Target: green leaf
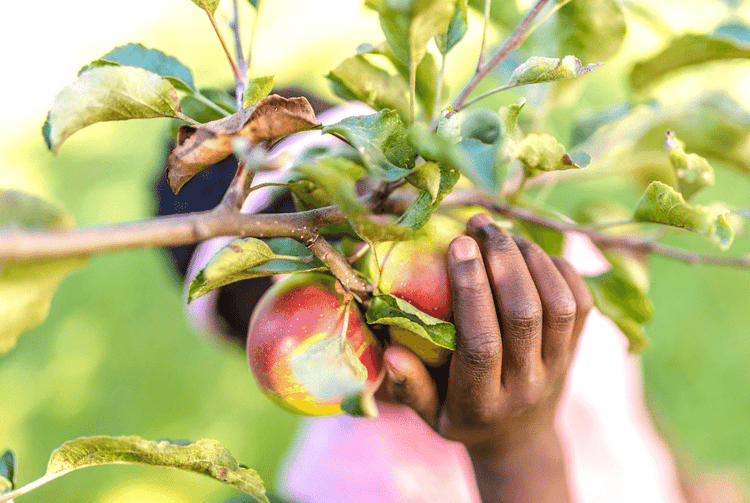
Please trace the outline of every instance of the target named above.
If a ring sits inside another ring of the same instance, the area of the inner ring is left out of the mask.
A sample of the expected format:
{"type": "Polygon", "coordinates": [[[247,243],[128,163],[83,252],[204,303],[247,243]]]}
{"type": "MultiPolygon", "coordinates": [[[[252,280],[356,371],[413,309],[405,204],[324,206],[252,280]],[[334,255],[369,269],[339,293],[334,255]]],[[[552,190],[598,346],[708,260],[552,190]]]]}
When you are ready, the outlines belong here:
{"type": "Polygon", "coordinates": [[[637,91],[641,91],[667,77],[675,71],[718,60],[737,59],[745,59],[750,58],[750,42],[729,36],[721,32],[717,34],[684,34],[675,38],[660,52],[634,65],[629,77],[629,81],[632,88],[637,91]]]}
{"type": "Polygon", "coordinates": [[[527,176],[532,177],[542,172],[572,169],[579,169],[583,167],[577,164],[573,158],[567,153],[563,145],[558,142],[552,135],[544,134],[529,134],[519,144],[516,151],[516,156],[523,164],[527,176]]]}
{"type": "Polygon", "coordinates": [[[411,60],[416,65],[420,63],[426,52],[427,43],[435,36],[446,33],[453,17],[459,0],[366,0],[366,5],[379,13],[381,27],[393,52],[404,64],[409,65],[411,60]]]}
{"type": "Polygon", "coordinates": [[[348,218],[354,219],[366,213],[368,208],[359,198],[356,191],[355,184],[363,172],[362,166],[348,159],[333,157],[324,157],[315,162],[293,167],[294,171],[300,174],[302,178],[312,182],[324,190],[332,202],[341,208],[348,218]]]}
{"type": "Polygon", "coordinates": [[[672,131],[667,131],[665,141],[665,148],[669,155],[670,161],[675,171],[679,186],[679,189],[686,201],[689,200],[698,192],[707,186],[713,186],[715,181],[714,173],[712,168],[706,159],[696,154],[687,154],[684,149],[684,143],[677,139],[675,135],[672,131]]]}
{"type": "Polygon", "coordinates": [[[81,74],[76,82],[64,88],[56,97],[47,117],[47,131],[45,138],[49,147],[57,154],[63,142],[74,133],[88,126],[98,122],[133,119],[138,118],[179,117],[180,104],[175,89],[169,81],[157,74],[141,68],[126,66],[104,66],[91,69],[81,74]]]}
{"type": "Polygon", "coordinates": [[[456,143],[454,139],[430,132],[424,124],[417,124],[410,131],[410,137],[413,144],[421,156],[427,160],[435,161],[468,177],[476,185],[483,190],[497,191],[501,185],[504,174],[505,164],[498,163],[498,148],[496,144],[486,144],[471,138],[456,143]]]}
{"type": "MultiPolygon", "coordinates": [[[[0,334],[0,354],[10,350],[15,344],[19,334],[40,324],[47,316],[52,298],[60,283],[71,272],[81,268],[88,262],[86,257],[77,256],[65,258],[27,261],[12,261],[0,262],[0,334]]],[[[72,227],[72,219],[61,209],[34,196],[18,191],[0,189],[0,240],[6,235],[12,235],[17,229],[32,230],[63,230],[72,227]]]]}
{"type": "MultiPolygon", "coordinates": [[[[490,21],[509,31],[513,29],[520,20],[521,14],[516,1],[500,0],[491,0],[490,21]]],[[[469,0],[468,4],[482,15],[484,12],[485,0],[469,0]]]]}
{"type": "Polygon", "coordinates": [[[257,10],[261,0],[247,0],[250,5],[255,9],[257,10]]]}
{"type": "Polygon", "coordinates": [[[580,60],[574,56],[568,55],[562,59],[543,57],[532,57],[515,69],[508,82],[507,87],[512,87],[544,82],[556,81],[578,77],[602,66],[604,63],[596,63],[583,66],[580,60]]]}
{"type": "Polygon", "coordinates": [[[644,222],[658,223],[681,228],[693,231],[708,238],[723,250],[727,250],[733,241],[734,231],[729,219],[730,210],[720,204],[709,206],[692,206],[686,202],[683,196],[670,186],[658,181],[654,181],[647,187],[646,191],[638,203],[634,215],[635,219],[644,222]]]}
{"type": "Polygon", "coordinates": [[[12,491],[16,488],[16,481],[17,459],[13,450],[7,449],[0,457],[0,495],[6,494],[12,491]]]}
{"type": "Polygon", "coordinates": [[[247,269],[244,273],[245,278],[248,279],[279,274],[289,274],[303,272],[325,271],[327,268],[320,260],[313,256],[309,250],[302,244],[292,239],[286,238],[278,238],[267,241],[267,243],[275,255],[275,258],[263,264],[247,269]]]}
{"type": "Polygon", "coordinates": [[[83,67],[78,73],[78,78],[85,72],[93,68],[110,65],[139,67],[157,74],[165,78],[178,90],[192,93],[197,91],[191,70],[177,59],[156,49],[148,49],[140,43],[131,43],[115,48],[103,56],[83,67]]]}
{"type": "MultiPolygon", "coordinates": [[[[201,123],[205,123],[221,119],[236,112],[236,105],[233,99],[226,93],[218,89],[210,88],[204,88],[195,94],[189,94],[182,97],[180,103],[180,108],[183,114],[201,123]],[[212,106],[205,102],[211,102],[212,106]]],[[[172,137],[176,137],[180,125],[184,124],[181,120],[173,121],[173,126],[172,137]]]]}
{"type": "Polygon", "coordinates": [[[254,470],[240,466],[227,448],[215,440],[201,439],[192,444],[186,445],[164,441],[157,442],[143,439],[135,436],[125,437],[99,437],[81,438],[67,442],[53,452],[50,458],[45,476],[51,479],[81,468],[93,466],[116,464],[136,464],[174,469],[208,476],[253,496],[259,502],[268,503],[263,482],[254,470]]]}
{"type": "Polygon", "coordinates": [[[193,277],[188,290],[188,303],[205,295],[216,288],[247,278],[245,271],[253,267],[264,264],[275,258],[275,254],[265,242],[255,238],[235,238],[220,249],[212,256],[204,267],[193,277]]]}
{"type": "Polygon", "coordinates": [[[394,75],[374,64],[365,55],[358,55],[346,59],[325,76],[334,84],[334,93],[346,100],[352,99],[362,101],[376,110],[389,109],[396,110],[403,119],[409,116],[409,91],[408,82],[400,75],[394,75]]]}
{"type": "Polygon", "coordinates": [[[351,117],[332,125],[326,126],[322,129],[323,133],[337,134],[345,138],[348,143],[357,149],[369,173],[384,180],[391,181],[397,181],[410,174],[415,165],[416,154],[408,139],[406,129],[397,112],[390,110],[384,110],[376,114],[365,116],[351,117]]]}
{"type": "MultiPolygon", "coordinates": [[[[194,4],[203,9],[207,8],[211,14],[214,14],[221,0],[191,0],[194,4]],[[204,8],[204,1],[206,6],[204,8]]],[[[251,1],[252,4],[252,0],[251,1]]]]}
{"type": "Polygon", "coordinates": [[[273,76],[264,76],[262,77],[258,77],[249,81],[243,93],[243,108],[246,108],[255,104],[270,94],[273,88],[274,78],[273,76]]]}
{"type": "MultiPolygon", "coordinates": [[[[604,224],[612,222],[620,222],[632,220],[632,211],[620,204],[614,201],[601,199],[584,200],[576,210],[573,217],[576,222],[583,224],[604,224]]],[[[609,226],[602,230],[602,232],[618,235],[629,234],[634,234],[638,232],[638,225],[633,223],[623,225],[609,226]]]]}
{"type": "Polygon", "coordinates": [[[618,52],[625,38],[627,30],[624,13],[617,0],[573,0],[558,10],[559,28],[560,32],[556,39],[561,40],[560,47],[560,54],[574,54],[583,61],[605,61],[618,52]]]}
{"type": "Polygon", "coordinates": [[[623,332],[629,340],[629,351],[636,353],[641,351],[648,346],[648,341],[640,324],[644,323],[650,319],[653,313],[653,305],[641,288],[613,268],[612,270],[594,277],[585,278],[590,289],[596,306],[604,315],[612,319],[623,332]]]}
{"type": "Polygon", "coordinates": [[[426,182],[416,199],[398,221],[401,225],[416,231],[424,226],[429,220],[431,215],[440,205],[445,196],[450,193],[454,186],[458,181],[460,177],[460,173],[455,169],[448,165],[431,162],[426,162],[420,169],[421,173],[425,170],[429,172],[432,179],[426,182]]]}
{"type": "Polygon", "coordinates": [[[520,220],[514,223],[526,236],[541,247],[547,254],[557,256],[562,256],[564,235],[559,232],[540,225],[525,221],[520,220]]]}
{"type": "Polygon", "coordinates": [[[435,318],[421,311],[409,303],[390,294],[375,295],[366,313],[367,324],[383,324],[397,326],[413,332],[439,346],[452,350],[456,349],[455,332],[455,325],[435,318]]]}
{"type": "Polygon", "coordinates": [[[456,44],[462,40],[468,30],[468,13],[466,0],[459,0],[456,5],[455,10],[445,33],[436,35],[435,40],[437,46],[442,55],[446,55],[456,44]]]}

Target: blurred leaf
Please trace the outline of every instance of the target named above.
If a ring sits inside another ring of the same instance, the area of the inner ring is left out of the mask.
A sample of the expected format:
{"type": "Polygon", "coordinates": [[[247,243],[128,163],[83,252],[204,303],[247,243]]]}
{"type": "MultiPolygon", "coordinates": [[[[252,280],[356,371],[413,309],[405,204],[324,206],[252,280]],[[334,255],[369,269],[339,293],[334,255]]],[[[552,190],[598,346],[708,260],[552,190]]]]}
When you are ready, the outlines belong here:
{"type": "Polygon", "coordinates": [[[648,292],[650,285],[650,275],[647,263],[647,255],[620,249],[611,249],[602,249],[601,252],[612,266],[613,271],[633,284],[641,291],[645,293],[648,292]]]}
{"type": "MultiPolygon", "coordinates": [[[[40,324],[48,315],[52,298],[63,279],[70,273],[83,267],[87,261],[87,257],[76,257],[27,261],[0,261],[0,355],[14,347],[20,334],[40,324]]],[[[38,230],[67,229],[73,226],[72,219],[61,209],[39,198],[19,191],[0,189],[0,241],[3,235],[9,235],[18,230],[38,230]]]]}
{"type": "Polygon", "coordinates": [[[632,88],[637,91],[641,91],[648,87],[669,76],[672,72],[712,61],[731,59],[745,59],[750,58],[750,43],[747,39],[750,28],[740,25],[734,25],[731,30],[727,27],[722,31],[712,34],[684,34],[675,38],[659,53],[635,64],[629,76],[629,81],[632,88]]]}
{"type": "Polygon", "coordinates": [[[389,220],[390,216],[382,215],[376,215],[369,218],[365,218],[361,219],[356,222],[356,234],[367,241],[376,243],[386,241],[402,241],[411,237],[413,233],[412,229],[393,220],[389,220]]]}
{"type": "Polygon", "coordinates": [[[78,469],[93,466],[116,464],[136,464],[168,468],[201,474],[215,479],[253,496],[258,502],[268,503],[263,482],[254,470],[241,467],[226,447],[214,440],[202,439],[193,444],[185,446],[164,441],[158,442],[146,440],[139,437],[114,437],[99,436],[87,438],[81,438],[67,442],[51,454],[45,477],[52,479],[78,469]]]}
{"type": "Polygon", "coordinates": [[[277,95],[272,95],[265,98],[255,106],[243,109],[233,115],[208,123],[197,125],[184,125],[180,127],[176,146],[169,157],[168,179],[170,187],[175,194],[194,176],[214,164],[228,157],[232,152],[232,140],[236,135],[246,139],[251,146],[265,142],[272,143],[288,135],[317,127],[319,123],[308,101],[303,97],[287,99],[277,95]]]}
{"type": "Polygon", "coordinates": [[[734,19],[723,24],[714,30],[714,35],[723,37],[732,40],[737,43],[746,47],[750,46],[750,27],[742,19],[734,19]]]}
{"type": "Polygon", "coordinates": [[[684,143],[677,139],[675,135],[672,131],[667,131],[665,141],[665,148],[668,153],[678,181],[680,191],[685,199],[688,200],[698,192],[707,186],[713,186],[715,181],[713,169],[706,159],[696,154],[686,154],[684,148],[684,143]]]}
{"type": "Polygon", "coordinates": [[[372,393],[363,393],[353,394],[344,398],[341,403],[342,410],[347,414],[353,417],[366,417],[372,419],[377,418],[379,414],[377,407],[377,404],[372,393]]]}
{"type": "Polygon", "coordinates": [[[437,198],[441,179],[440,169],[437,163],[431,162],[426,162],[418,167],[406,178],[409,183],[416,188],[427,193],[430,197],[430,203],[434,202],[437,198]]]}
{"type": "Polygon", "coordinates": [[[0,495],[6,494],[12,491],[16,488],[16,481],[17,459],[13,450],[7,449],[0,457],[0,495]]]}
{"type": "Polygon", "coordinates": [[[247,0],[250,5],[255,9],[257,10],[260,2],[262,0],[247,0]]]}
{"type": "Polygon", "coordinates": [[[475,139],[486,144],[492,144],[498,141],[503,133],[500,115],[485,109],[479,109],[472,111],[465,116],[460,125],[460,136],[466,139],[475,139]]]}
{"type": "Polygon", "coordinates": [[[363,172],[362,166],[350,160],[344,158],[326,157],[311,163],[295,166],[294,170],[304,178],[316,184],[326,192],[332,202],[341,208],[348,218],[355,219],[366,212],[368,208],[358,197],[355,184],[363,172]]]}
{"type": "Polygon", "coordinates": [[[334,93],[346,100],[352,99],[362,101],[377,110],[388,109],[396,110],[403,119],[409,116],[408,82],[398,75],[391,75],[385,70],[373,64],[363,54],[347,58],[326,76],[334,85],[334,93]]]}
{"type": "Polygon", "coordinates": [[[381,28],[393,52],[404,64],[409,65],[412,60],[416,66],[420,63],[426,52],[427,43],[435,36],[446,33],[453,17],[458,0],[366,0],[366,5],[379,13],[381,28]]]}
{"type": "Polygon", "coordinates": [[[191,70],[177,59],[156,49],[148,49],[140,43],[131,43],[115,48],[103,56],[83,67],[78,73],[79,78],[85,72],[93,68],[107,65],[139,67],[157,74],[165,78],[178,90],[192,93],[197,91],[191,70]]]}
{"type": "MultiPolygon", "coordinates": [[[[611,200],[596,199],[594,200],[586,200],[581,203],[576,210],[573,217],[576,222],[583,224],[605,224],[609,222],[619,222],[632,220],[632,212],[619,203],[611,200]]],[[[631,223],[623,225],[606,227],[602,232],[618,235],[637,233],[638,228],[637,224],[631,223]]]]}
{"type": "Polygon", "coordinates": [[[243,92],[243,109],[254,105],[270,94],[273,88],[274,78],[273,76],[261,76],[248,81],[247,85],[243,92]]]}
{"type": "Polygon", "coordinates": [[[399,220],[400,224],[413,230],[417,230],[424,226],[429,220],[431,215],[439,206],[445,196],[450,193],[460,177],[459,172],[447,165],[430,162],[426,162],[423,166],[429,166],[429,170],[432,176],[437,175],[437,187],[434,186],[434,179],[429,182],[429,186],[422,189],[416,199],[399,220]]]}
{"type": "Polygon", "coordinates": [[[517,124],[518,117],[526,102],[526,98],[520,98],[517,103],[506,107],[501,107],[499,114],[501,121],[502,131],[505,137],[514,142],[519,142],[523,137],[522,132],[517,124]]]}
{"type": "Polygon", "coordinates": [[[656,181],[651,183],[637,205],[634,215],[635,219],[644,222],[658,223],[690,230],[707,237],[723,250],[727,250],[733,241],[734,231],[728,219],[729,210],[719,204],[711,207],[696,205],[692,206],[686,202],[682,195],[666,184],[656,181]]]}
{"type": "Polygon", "coordinates": [[[560,49],[560,54],[574,54],[583,61],[605,61],[618,52],[625,38],[627,27],[623,10],[616,0],[573,0],[560,8],[558,13],[559,19],[559,34],[557,39],[561,40],[560,49]]]}
{"type": "Polygon", "coordinates": [[[456,143],[455,140],[435,133],[430,133],[427,127],[422,124],[417,124],[410,131],[410,137],[419,154],[427,160],[434,161],[465,175],[481,189],[496,192],[500,187],[504,173],[505,165],[496,165],[496,157],[497,148],[495,144],[486,144],[471,138],[456,143]]]}
{"type": "Polygon", "coordinates": [[[557,231],[540,225],[525,221],[520,220],[514,223],[526,236],[541,247],[548,255],[558,256],[562,255],[564,235],[557,231]]]}
{"type": "Polygon", "coordinates": [[[421,311],[409,303],[390,294],[374,295],[366,314],[367,324],[382,324],[398,326],[414,333],[428,340],[437,345],[454,351],[456,346],[455,337],[455,329],[454,325],[431,316],[421,311]]]}
{"type": "Polygon", "coordinates": [[[237,238],[232,240],[217,251],[191,281],[188,291],[188,303],[207,294],[217,288],[246,278],[244,271],[250,268],[267,263],[275,257],[274,253],[265,242],[254,238],[237,238]]]}
{"type": "Polygon", "coordinates": [[[571,134],[570,145],[575,146],[581,144],[593,135],[600,128],[623,119],[631,113],[634,107],[629,103],[624,102],[617,103],[605,109],[577,117],[573,125],[571,134]]]}
{"type": "Polygon", "coordinates": [[[459,42],[463,39],[468,29],[468,21],[467,0],[459,0],[456,4],[455,10],[445,33],[436,35],[435,40],[437,46],[441,54],[445,55],[459,42]]]}
{"type": "MultiPolygon", "coordinates": [[[[205,123],[217,120],[230,115],[236,112],[236,105],[233,98],[226,93],[218,89],[210,88],[203,88],[198,93],[185,95],[181,98],[180,107],[183,114],[201,123],[205,123]],[[209,105],[202,99],[196,96],[197,94],[211,102],[213,106],[209,105]]],[[[177,138],[179,127],[185,123],[181,120],[175,120],[170,131],[171,138],[177,138]]]]}
{"type": "Polygon", "coordinates": [[[574,78],[585,74],[602,66],[604,63],[596,63],[583,66],[580,60],[574,56],[568,55],[562,59],[542,57],[532,57],[516,68],[511,76],[507,85],[509,87],[574,78]]]}
{"type": "Polygon", "coordinates": [[[649,320],[653,313],[653,306],[644,291],[614,269],[599,275],[585,279],[591,291],[596,306],[602,314],[612,319],[623,332],[629,340],[629,352],[637,353],[648,347],[648,341],[640,325],[649,320]]]}
{"type": "MultiPolygon", "coordinates": [[[[204,2],[207,9],[213,14],[214,14],[221,0],[191,0],[193,3],[202,9],[204,9],[204,2]]],[[[254,0],[248,0],[252,3],[254,0]]],[[[256,5],[258,1],[256,0],[256,5]]]]}
{"type": "Polygon", "coordinates": [[[46,124],[43,130],[47,146],[57,154],[63,142],[74,133],[88,126],[98,122],[133,119],[138,118],[179,117],[180,104],[175,89],[169,81],[157,74],[141,68],[126,66],[104,66],[91,69],[81,74],[76,82],[66,87],[58,93],[48,114],[46,124]]]}
{"type": "Polygon", "coordinates": [[[357,149],[368,171],[374,176],[389,181],[399,180],[410,174],[415,165],[416,153],[408,140],[406,129],[397,112],[390,110],[385,110],[372,115],[346,118],[340,122],[323,128],[323,133],[338,134],[345,138],[348,143],[357,149]]]}
{"type": "Polygon", "coordinates": [[[516,157],[523,163],[526,176],[531,177],[543,172],[571,169],[579,169],[585,166],[577,165],[575,160],[567,153],[563,145],[558,142],[552,135],[544,134],[529,134],[519,144],[516,151],[516,157]]]}
{"type": "MultiPolygon", "coordinates": [[[[289,361],[296,380],[313,396],[323,401],[339,400],[347,396],[365,393],[368,376],[367,368],[359,359],[352,346],[343,334],[337,334],[315,341],[300,352],[290,357],[289,361]]],[[[349,326],[347,318],[344,323],[336,326],[334,330],[341,330],[349,326]]]]}
{"type": "MultiPolygon", "coordinates": [[[[500,0],[491,0],[490,20],[502,27],[508,29],[513,29],[521,18],[521,14],[516,1],[500,0]]],[[[484,13],[485,0],[469,0],[468,5],[482,14],[484,13]]]]}

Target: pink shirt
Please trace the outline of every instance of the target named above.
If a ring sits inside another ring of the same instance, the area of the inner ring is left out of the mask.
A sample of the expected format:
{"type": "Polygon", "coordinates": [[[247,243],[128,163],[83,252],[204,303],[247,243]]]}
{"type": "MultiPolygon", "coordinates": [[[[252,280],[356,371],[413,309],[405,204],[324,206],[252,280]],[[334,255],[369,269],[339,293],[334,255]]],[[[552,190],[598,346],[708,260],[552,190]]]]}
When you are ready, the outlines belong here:
{"type": "MultiPolygon", "coordinates": [[[[574,499],[577,503],[682,503],[674,462],[666,446],[658,435],[644,405],[640,367],[637,358],[627,354],[627,340],[612,322],[594,309],[587,320],[559,408],[556,424],[565,448],[569,482],[574,499]]],[[[303,420],[296,439],[279,472],[278,486],[281,494],[301,503],[432,503],[436,502],[475,503],[480,502],[469,458],[462,445],[444,440],[427,427],[412,411],[404,407],[380,404],[381,417],[374,421],[341,416],[303,420]]],[[[564,256],[584,275],[598,274],[609,266],[590,241],[581,235],[567,235],[564,256]]],[[[217,331],[213,316],[216,296],[210,294],[188,305],[188,316],[197,329],[217,331]]],[[[301,134],[280,144],[274,151],[290,161],[304,148],[312,143],[336,141],[315,132],[301,134]]],[[[200,245],[187,274],[190,278],[228,238],[219,238],[200,245]]],[[[362,104],[350,104],[327,112],[319,117],[325,123],[334,123],[346,116],[373,113],[362,104]]],[[[258,211],[268,203],[269,193],[260,190],[254,192],[242,208],[247,213],[258,211]]],[[[279,177],[278,173],[264,174],[257,178],[279,177]]]]}

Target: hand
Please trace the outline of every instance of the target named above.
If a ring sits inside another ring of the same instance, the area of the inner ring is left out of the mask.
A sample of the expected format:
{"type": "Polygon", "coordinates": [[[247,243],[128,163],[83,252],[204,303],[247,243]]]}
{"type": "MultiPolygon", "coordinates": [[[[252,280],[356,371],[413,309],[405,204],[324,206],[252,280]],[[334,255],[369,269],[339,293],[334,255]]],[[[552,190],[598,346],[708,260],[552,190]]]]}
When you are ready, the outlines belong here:
{"type": "Polygon", "coordinates": [[[592,306],[592,299],[584,282],[565,260],[547,255],[535,244],[513,236],[496,226],[488,215],[477,215],[468,222],[468,235],[453,240],[447,254],[454,306],[454,319],[457,330],[457,346],[445,378],[431,375],[415,354],[404,348],[394,346],[387,349],[385,359],[388,375],[385,388],[396,401],[411,407],[434,429],[444,437],[465,444],[474,464],[483,501],[528,501],[546,501],[544,490],[549,490],[550,501],[564,501],[555,487],[565,483],[562,451],[553,426],[555,412],[574,350],[586,317],[592,306]]]}

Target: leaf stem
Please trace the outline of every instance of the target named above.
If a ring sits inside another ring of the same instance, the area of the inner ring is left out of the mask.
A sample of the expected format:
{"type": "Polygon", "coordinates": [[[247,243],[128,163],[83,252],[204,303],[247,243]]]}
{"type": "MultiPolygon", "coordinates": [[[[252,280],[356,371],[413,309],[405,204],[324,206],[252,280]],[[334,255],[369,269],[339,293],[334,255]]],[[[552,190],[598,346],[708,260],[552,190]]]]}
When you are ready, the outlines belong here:
{"type": "Polygon", "coordinates": [[[409,103],[410,113],[409,122],[410,126],[414,124],[415,120],[415,107],[416,85],[416,70],[417,66],[413,55],[410,55],[409,66],[409,103]]]}
{"type": "Polygon", "coordinates": [[[469,80],[453,102],[451,107],[454,113],[460,111],[465,107],[464,102],[486,75],[509,55],[511,51],[520,46],[524,39],[524,33],[534,19],[550,0],[538,0],[529,12],[508,37],[505,42],[492,56],[489,61],[475,71],[474,76],[469,80]]]}
{"type": "Polygon", "coordinates": [[[489,27],[490,22],[491,4],[491,0],[485,0],[484,11],[484,23],[481,43],[477,66],[475,71],[479,71],[482,67],[484,61],[486,46],[487,35],[489,27]]]}
{"type": "Polygon", "coordinates": [[[176,111],[175,113],[179,119],[184,121],[190,124],[196,125],[200,124],[200,122],[185,115],[181,112],[180,111],[176,111]]]}
{"type": "Polygon", "coordinates": [[[45,475],[11,492],[1,495],[0,496],[0,503],[6,503],[10,502],[15,498],[23,495],[55,479],[64,474],[65,472],[61,473],[57,473],[52,475],[45,475]]]}
{"type": "Polygon", "coordinates": [[[199,91],[191,94],[194,98],[203,103],[210,108],[220,113],[225,117],[231,115],[231,113],[224,109],[219,106],[203,95],[199,91]]]}
{"type": "Polygon", "coordinates": [[[256,7],[254,14],[253,19],[251,26],[250,36],[246,60],[247,70],[249,70],[251,66],[252,58],[252,52],[254,44],[255,37],[257,30],[258,22],[260,11],[263,1],[259,0],[256,7]]]}
{"type": "Polygon", "coordinates": [[[234,73],[236,84],[243,81],[242,73],[240,69],[232,56],[230,51],[221,33],[213,15],[207,5],[205,0],[200,0],[201,3],[206,13],[217,36],[226,55],[234,73]]]}

